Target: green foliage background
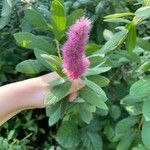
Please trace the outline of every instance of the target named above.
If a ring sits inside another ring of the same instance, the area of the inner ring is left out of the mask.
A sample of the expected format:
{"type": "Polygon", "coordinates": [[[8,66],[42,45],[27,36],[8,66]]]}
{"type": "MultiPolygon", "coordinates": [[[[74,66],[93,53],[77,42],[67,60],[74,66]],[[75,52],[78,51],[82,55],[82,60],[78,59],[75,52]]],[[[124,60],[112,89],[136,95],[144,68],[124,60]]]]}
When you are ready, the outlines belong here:
{"type": "MultiPolygon", "coordinates": [[[[107,105],[110,110],[104,110],[91,106],[93,105],[81,107],[79,103],[78,108],[74,108],[70,106],[73,111],[70,122],[67,118],[59,119],[58,116],[59,105],[55,110],[48,110],[47,115],[52,113],[54,117],[46,117],[45,110],[35,110],[23,112],[13,118],[0,128],[0,150],[11,149],[26,150],[30,149],[59,150],[98,150],[102,149],[107,150],[127,150],[131,149],[136,150],[150,150],[149,142],[150,136],[150,97],[149,93],[150,89],[150,78],[149,74],[150,68],[150,45],[149,41],[150,29],[150,21],[149,17],[150,11],[150,2],[145,0],[70,0],[64,1],[59,0],[65,10],[68,17],[73,11],[77,10],[76,17],[84,13],[93,21],[93,25],[89,43],[86,47],[86,52],[89,57],[95,52],[100,53],[104,53],[106,57],[90,57],[93,67],[101,62],[105,62],[103,67],[112,67],[105,72],[103,68],[100,76],[95,77],[89,76],[88,79],[98,84],[105,92],[108,98],[107,105]],[[124,14],[118,19],[113,16],[107,16],[113,14],[131,12],[144,19],[137,23],[132,15],[124,18],[124,14]],[[144,13],[136,11],[142,7],[148,7],[144,13]],[[123,27],[122,30],[116,30],[116,27],[123,27]],[[82,107],[83,112],[76,111],[82,107]]],[[[60,37],[65,30],[61,19],[62,26],[56,27],[57,22],[51,22],[56,20],[53,14],[58,13],[54,11],[49,12],[52,5],[52,0],[32,0],[28,3],[24,0],[22,2],[19,0],[3,0],[0,4],[1,11],[0,26],[0,85],[4,85],[9,83],[44,74],[50,71],[47,65],[43,66],[43,63],[39,63],[35,58],[42,58],[38,49],[36,52],[35,48],[41,49],[48,53],[53,54],[57,54],[57,43],[51,39],[55,38],[62,44],[66,37],[60,37]],[[28,41],[32,37],[33,43],[23,42],[23,40],[28,41]],[[55,27],[52,33],[52,24],[55,24],[55,27]],[[33,10],[28,8],[32,6],[33,10]]],[[[81,94],[86,99],[86,94],[81,90],[81,94]]],[[[71,15],[69,19],[68,27],[71,23],[71,15]]],[[[51,56],[50,62],[55,59],[51,56]]]]}

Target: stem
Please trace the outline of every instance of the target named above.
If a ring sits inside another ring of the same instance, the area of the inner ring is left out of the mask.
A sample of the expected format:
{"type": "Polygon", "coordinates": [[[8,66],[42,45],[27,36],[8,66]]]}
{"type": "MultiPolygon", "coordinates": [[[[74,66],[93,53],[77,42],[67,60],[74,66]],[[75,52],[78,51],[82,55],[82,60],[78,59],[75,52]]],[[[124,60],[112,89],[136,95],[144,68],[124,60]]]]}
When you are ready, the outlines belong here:
{"type": "Polygon", "coordinates": [[[58,41],[55,39],[57,50],[57,52],[60,59],[61,57],[61,53],[59,45],[59,41],[58,41]]]}

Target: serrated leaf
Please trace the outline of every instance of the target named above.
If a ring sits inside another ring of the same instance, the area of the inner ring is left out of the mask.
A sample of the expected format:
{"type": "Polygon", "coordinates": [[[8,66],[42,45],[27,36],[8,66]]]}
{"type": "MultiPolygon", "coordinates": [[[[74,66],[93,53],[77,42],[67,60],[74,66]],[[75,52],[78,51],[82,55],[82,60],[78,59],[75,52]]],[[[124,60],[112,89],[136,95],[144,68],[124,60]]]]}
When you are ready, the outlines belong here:
{"type": "Polygon", "coordinates": [[[70,121],[67,121],[63,122],[57,133],[55,137],[56,140],[62,147],[67,148],[73,148],[77,146],[78,146],[78,145],[80,142],[80,138],[78,130],[76,124],[70,121]]]}
{"type": "Polygon", "coordinates": [[[35,9],[31,7],[29,7],[29,8],[25,10],[25,17],[30,23],[36,27],[40,28],[41,29],[48,30],[46,29],[51,29],[50,26],[49,24],[48,26],[48,24],[44,18],[44,16],[42,16],[40,12],[39,12],[35,9]]]}
{"type": "Polygon", "coordinates": [[[24,73],[28,75],[33,74],[37,74],[45,70],[41,64],[36,60],[26,60],[20,63],[16,66],[16,70],[19,72],[24,73]]]}
{"type": "Polygon", "coordinates": [[[51,90],[50,90],[45,98],[44,102],[46,106],[47,105],[56,104],[58,102],[66,96],[67,96],[68,93],[71,87],[71,82],[70,81],[66,81],[66,82],[60,85],[58,85],[54,87],[53,86],[51,90]]]}
{"type": "Polygon", "coordinates": [[[146,148],[150,149],[150,141],[149,143],[150,135],[150,121],[146,122],[148,121],[144,121],[143,123],[141,135],[143,143],[146,147],[146,148]]]}
{"type": "Polygon", "coordinates": [[[15,33],[14,36],[16,41],[18,45],[24,48],[30,49],[34,49],[37,48],[43,51],[50,53],[54,53],[55,51],[55,49],[53,45],[43,38],[39,37],[27,32],[18,32],[20,33],[15,33]]]}
{"type": "Polygon", "coordinates": [[[150,121],[150,101],[148,100],[149,101],[145,101],[143,105],[143,114],[146,121],[150,121]]]}
{"type": "Polygon", "coordinates": [[[85,150],[101,150],[102,149],[102,145],[103,145],[101,137],[96,133],[87,131],[83,132],[81,135],[81,139],[85,148],[87,149],[85,150]]]}

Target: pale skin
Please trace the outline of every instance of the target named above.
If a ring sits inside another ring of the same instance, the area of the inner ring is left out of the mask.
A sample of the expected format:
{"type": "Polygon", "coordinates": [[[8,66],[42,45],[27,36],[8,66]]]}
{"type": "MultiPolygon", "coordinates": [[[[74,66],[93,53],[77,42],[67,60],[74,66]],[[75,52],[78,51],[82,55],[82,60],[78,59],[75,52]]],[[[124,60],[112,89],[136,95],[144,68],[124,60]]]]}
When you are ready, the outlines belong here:
{"type": "MultiPolygon", "coordinates": [[[[31,109],[39,108],[43,108],[45,107],[44,102],[44,97],[47,95],[48,91],[52,89],[52,87],[49,83],[49,82],[60,78],[55,72],[53,72],[46,75],[18,82],[10,84],[0,87],[0,126],[6,122],[8,120],[20,112],[24,110],[31,109]]],[[[77,80],[72,81],[72,85],[70,90],[68,93],[68,99],[69,101],[73,101],[76,97],[77,95],[77,91],[78,91],[85,86],[83,82],[79,79],[75,79],[77,80]]]]}

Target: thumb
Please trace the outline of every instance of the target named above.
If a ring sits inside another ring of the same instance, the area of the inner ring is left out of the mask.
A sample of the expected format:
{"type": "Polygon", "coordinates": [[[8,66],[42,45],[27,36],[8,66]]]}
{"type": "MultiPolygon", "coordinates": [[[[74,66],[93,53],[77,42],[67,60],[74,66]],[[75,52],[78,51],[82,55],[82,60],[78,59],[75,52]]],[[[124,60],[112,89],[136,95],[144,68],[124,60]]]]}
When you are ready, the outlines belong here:
{"type": "Polygon", "coordinates": [[[69,94],[72,93],[74,93],[78,91],[85,86],[85,82],[84,84],[83,81],[80,79],[75,79],[77,80],[73,80],[72,83],[71,88],[69,92],[69,94]]]}
{"type": "Polygon", "coordinates": [[[78,91],[85,86],[85,85],[81,79],[76,79],[78,80],[73,80],[72,83],[71,90],[70,88],[69,95],[69,100],[70,102],[75,100],[77,96],[77,91],[78,91]]]}

